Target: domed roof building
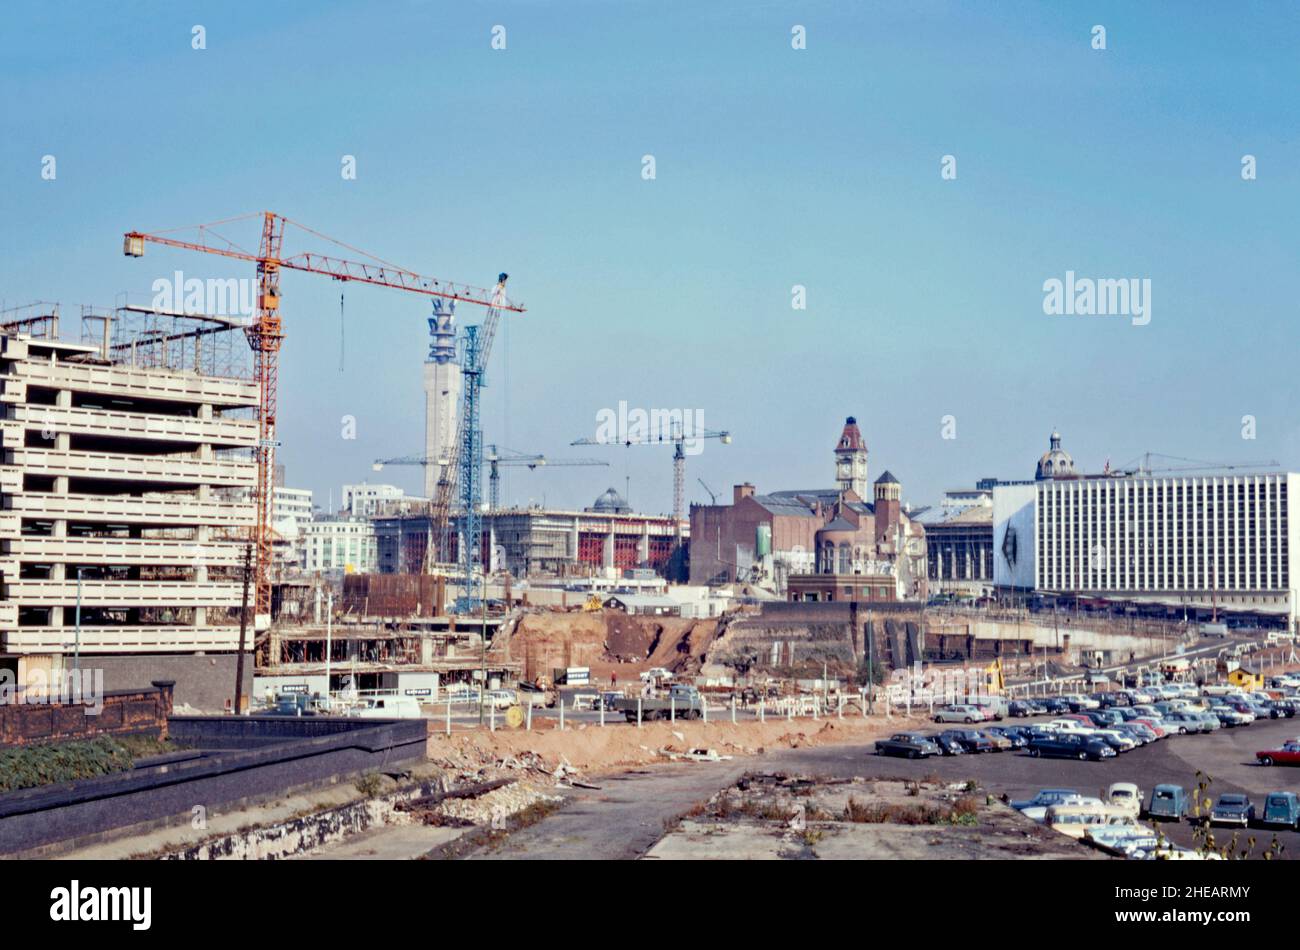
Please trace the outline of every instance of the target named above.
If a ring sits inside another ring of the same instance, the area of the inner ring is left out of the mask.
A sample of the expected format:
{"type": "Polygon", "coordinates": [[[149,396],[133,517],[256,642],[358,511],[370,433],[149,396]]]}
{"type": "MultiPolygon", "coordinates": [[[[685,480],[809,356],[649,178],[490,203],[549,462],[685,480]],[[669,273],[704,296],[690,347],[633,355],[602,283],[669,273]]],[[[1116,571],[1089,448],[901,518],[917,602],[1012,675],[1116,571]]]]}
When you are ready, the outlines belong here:
{"type": "Polygon", "coordinates": [[[1055,430],[1051,433],[1049,450],[1041,456],[1038,462],[1035,476],[1036,480],[1043,480],[1075,475],[1075,471],[1073,459],[1061,446],[1062,436],[1055,430]]]}
{"type": "Polygon", "coordinates": [[[584,510],[591,512],[619,514],[631,513],[631,509],[623,497],[611,486],[595,500],[593,505],[584,510]]]}

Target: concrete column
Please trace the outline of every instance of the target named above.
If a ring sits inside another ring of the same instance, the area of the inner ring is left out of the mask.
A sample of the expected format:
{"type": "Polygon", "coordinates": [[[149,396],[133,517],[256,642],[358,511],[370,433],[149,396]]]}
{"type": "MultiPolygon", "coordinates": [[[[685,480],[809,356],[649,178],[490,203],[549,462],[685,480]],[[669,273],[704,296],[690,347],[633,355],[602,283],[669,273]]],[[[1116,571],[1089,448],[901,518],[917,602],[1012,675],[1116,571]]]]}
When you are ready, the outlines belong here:
{"type": "Polygon", "coordinates": [[[611,521],[604,543],[603,562],[604,567],[613,567],[615,562],[615,540],[614,525],[611,521]]]}
{"type": "Polygon", "coordinates": [[[649,523],[643,523],[642,528],[642,535],[638,543],[638,564],[649,562],[649,523]]]}

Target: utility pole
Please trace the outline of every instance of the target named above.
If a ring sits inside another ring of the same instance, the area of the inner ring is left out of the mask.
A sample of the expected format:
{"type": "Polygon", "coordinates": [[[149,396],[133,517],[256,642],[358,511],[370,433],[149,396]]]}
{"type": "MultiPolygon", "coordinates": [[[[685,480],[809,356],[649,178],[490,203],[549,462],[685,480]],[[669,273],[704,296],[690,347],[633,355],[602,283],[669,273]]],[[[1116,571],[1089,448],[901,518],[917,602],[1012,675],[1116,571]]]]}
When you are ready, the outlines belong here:
{"type": "Polygon", "coordinates": [[[234,714],[239,716],[242,712],[244,661],[246,642],[249,591],[251,567],[252,544],[248,543],[245,548],[240,619],[240,637],[237,655],[237,678],[235,686],[235,703],[234,714]]]}
{"type": "Polygon", "coordinates": [[[481,654],[481,671],[479,713],[479,725],[482,726],[484,718],[484,703],[487,684],[486,651],[486,622],[487,618],[486,605],[486,584],[487,572],[485,568],[482,575],[481,596],[481,632],[480,636],[481,654]]]}

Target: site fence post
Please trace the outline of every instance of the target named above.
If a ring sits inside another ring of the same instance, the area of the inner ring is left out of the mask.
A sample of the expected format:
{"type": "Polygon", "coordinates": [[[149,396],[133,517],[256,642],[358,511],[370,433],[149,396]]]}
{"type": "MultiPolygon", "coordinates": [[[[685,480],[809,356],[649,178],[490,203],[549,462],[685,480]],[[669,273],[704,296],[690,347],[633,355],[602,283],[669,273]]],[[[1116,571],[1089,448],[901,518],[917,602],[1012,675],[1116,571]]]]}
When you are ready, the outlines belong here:
{"type": "Polygon", "coordinates": [[[675,724],[675,697],[670,694],[670,722],[675,724]]]}
{"type": "Polygon", "coordinates": [[[495,732],[495,712],[496,706],[494,701],[489,708],[490,715],[489,716],[489,720],[490,732],[495,732]]]}
{"type": "Polygon", "coordinates": [[[528,703],[526,715],[526,730],[531,732],[531,725],[533,708],[533,704],[530,697],[530,702],[528,703]]]}
{"type": "Polygon", "coordinates": [[[839,695],[837,703],[837,715],[839,719],[843,720],[843,707],[844,703],[842,695],[839,695]]]}
{"type": "Polygon", "coordinates": [[[700,697],[701,701],[701,713],[704,725],[707,725],[708,721],[707,699],[702,693],[700,697]]]}
{"type": "Polygon", "coordinates": [[[599,725],[603,728],[605,724],[605,712],[603,698],[599,702],[599,725]]]}
{"type": "Polygon", "coordinates": [[[765,722],[765,700],[760,699],[759,703],[759,707],[758,711],[760,723],[765,722]]]}
{"type": "Polygon", "coordinates": [[[910,689],[906,694],[906,713],[909,718],[911,715],[911,694],[910,689]]]}
{"type": "Polygon", "coordinates": [[[733,693],[731,701],[731,720],[734,725],[736,722],[736,699],[733,693]]]}
{"type": "Polygon", "coordinates": [[[637,696],[637,715],[636,722],[638,728],[641,728],[642,722],[642,696],[637,696]]]}
{"type": "Polygon", "coordinates": [[[859,693],[861,714],[864,719],[867,717],[867,707],[865,695],[865,689],[860,689],[859,693]]]}
{"type": "Polygon", "coordinates": [[[564,731],[564,701],[561,696],[558,702],[559,712],[559,730],[564,731]]]}
{"type": "Polygon", "coordinates": [[[788,701],[786,705],[787,715],[787,721],[792,721],[794,717],[794,705],[792,701],[788,701]]]}
{"type": "Polygon", "coordinates": [[[446,716],[446,734],[450,737],[452,729],[452,703],[450,698],[448,698],[446,716]]]}
{"type": "Polygon", "coordinates": [[[820,697],[814,697],[813,702],[813,711],[812,718],[816,721],[819,717],[820,697]]]}

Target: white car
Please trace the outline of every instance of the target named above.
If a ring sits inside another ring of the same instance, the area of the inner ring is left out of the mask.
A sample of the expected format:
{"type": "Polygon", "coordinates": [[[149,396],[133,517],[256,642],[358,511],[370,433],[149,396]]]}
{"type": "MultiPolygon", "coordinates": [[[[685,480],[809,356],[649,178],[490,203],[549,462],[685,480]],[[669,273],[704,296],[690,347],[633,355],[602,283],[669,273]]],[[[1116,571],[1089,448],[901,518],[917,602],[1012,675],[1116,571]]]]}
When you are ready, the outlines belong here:
{"type": "Polygon", "coordinates": [[[484,704],[497,709],[505,709],[518,704],[518,696],[514,690],[498,689],[498,690],[489,690],[485,697],[484,704]]]}
{"type": "Polygon", "coordinates": [[[1073,735],[1092,735],[1097,731],[1093,728],[1085,726],[1077,720],[1069,719],[1057,719],[1047,722],[1044,727],[1054,732],[1073,735]]]}
{"type": "Polygon", "coordinates": [[[1098,798],[1076,795],[1071,795],[1052,805],[1032,806],[1020,810],[1022,814],[1039,823],[1044,822],[1049,808],[1059,805],[1076,806],[1084,806],[1101,808],[1105,804],[1098,798]]]}
{"type": "Polygon", "coordinates": [[[1130,816],[1135,820],[1140,816],[1143,803],[1143,792],[1135,783],[1117,782],[1110,785],[1106,793],[1106,803],[1118,814],[1130,816]]]}
{"type": "Polygon", "coordinates": [[[985,711],[976,706],[967,704],[955,704],[943,707],[935,711],[933,721],[937,723],[948,722],[976,723],[985,721],[987,717],[985,711]]]}
{"type": "Polygon", "coordinates": [[[1070,703],[1072,707],[1077,706],[1081,709],[1098,709],[1101,702],[1086,696],[1075,694],[1062,697],[1066,702],[1070,703]]]}

